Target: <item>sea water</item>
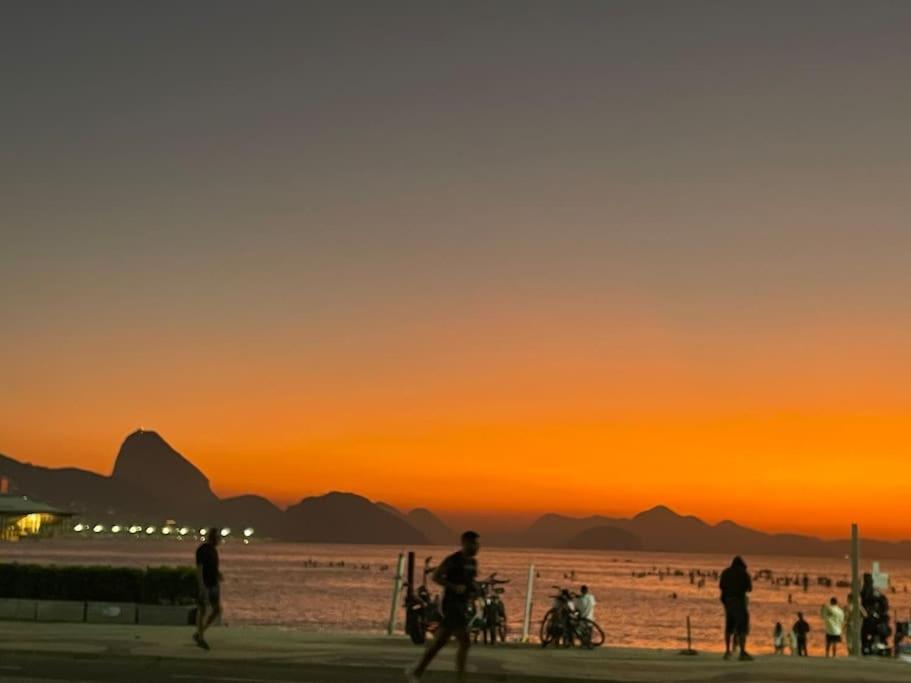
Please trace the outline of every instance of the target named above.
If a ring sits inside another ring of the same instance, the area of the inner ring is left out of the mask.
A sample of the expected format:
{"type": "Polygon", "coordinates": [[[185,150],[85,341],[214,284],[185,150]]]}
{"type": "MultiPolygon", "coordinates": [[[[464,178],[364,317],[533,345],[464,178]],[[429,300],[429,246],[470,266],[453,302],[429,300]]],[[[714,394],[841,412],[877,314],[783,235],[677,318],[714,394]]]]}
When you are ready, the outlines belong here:
{"type": "MultiPolygon", "coordinates": [[[[604,629],[608,645],[678,649],[685,646],[687,615],[691,618],[694,648],[713,651],[722,648],[723,617],[716,580],[710,577],[731,562],[728,556],[697,554],[482,548],[478,563],[483,576],[496,571],[499,578],[509,579],[504,596],[509,622],[509,639],[520,637],[529,566],[535,566],[531,636],[535,637],[556,585],[577,590],[581,584],[587,584],[597,600],[595,618],[604,629]],[[710,575],[700,588],[698,574],[710,575]],[[697,572],[695,582],[691,583],[689,572],[697,572]]],[[[408,549],[389,546],[252,542],[246,545],[233,538],[221,547],[221,566],[225,579],[222,590],[227,625],[271,624],[300,629],[381,633],[388,623],[398,554],[408,549]]],[[[810,650],[822,653],[824,634],[818,611],[833,595],[844,605],[848,589],[835,587],[835,582],[849,580],[850,566],[848,559],[753,556],[743,553],[751,572],[770,570],[777,576],[809,576],[809,589],[757,581],[750,599],[752,647],[758,651],[771,649],[772,628],[778,620],[788,629],[802,610],[811,626],[810,650]],[[818,576],[831,579],[832,587],[818,584],[818,576]]],[[[110,539],[53,539],[0,545],[2,561],[66,564],[92,564],[138,566],[193,565],[196,540],[110,539]]],[[[882,560],[881,570],[890,574],[893,592],[888,592],[893,619],[907,620],[911,611],[911,561],[882,560]]],[[[427,556],[435,563],[455,549],[447,547],[417,547],[417,580],[427,556]]],[[[869,571],[872,558],[864,558],[861,571],[869,571]]],[[[403,610],[398,609],[398,630],[402,630],[403,610]]]]}

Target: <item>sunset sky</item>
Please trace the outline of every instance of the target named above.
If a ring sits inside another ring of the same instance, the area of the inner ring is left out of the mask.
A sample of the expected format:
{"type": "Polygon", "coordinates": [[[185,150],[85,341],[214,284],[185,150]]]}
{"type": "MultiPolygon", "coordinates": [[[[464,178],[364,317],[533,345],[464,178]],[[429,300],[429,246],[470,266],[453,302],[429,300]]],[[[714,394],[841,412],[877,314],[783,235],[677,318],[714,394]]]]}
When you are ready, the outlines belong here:
{"type": "Polygon", "coordinates": [[[911,422],[911,2],[332,2],[15,3],[5,8],[0,30],[4,75],[0,180],[0,453],[38,464],[110,472],[120,441],[137,427],[154,429],[208,474],[217,493],[259,492],[282,504],[336,488],[407,507],[424,505],[460,522],[515,523],[543,512],[629,514],[660,503],[714,522],[728,518],[760,528],[846,537],[852,519],[870,536],[911,538],[907,501],[911,422]]]}

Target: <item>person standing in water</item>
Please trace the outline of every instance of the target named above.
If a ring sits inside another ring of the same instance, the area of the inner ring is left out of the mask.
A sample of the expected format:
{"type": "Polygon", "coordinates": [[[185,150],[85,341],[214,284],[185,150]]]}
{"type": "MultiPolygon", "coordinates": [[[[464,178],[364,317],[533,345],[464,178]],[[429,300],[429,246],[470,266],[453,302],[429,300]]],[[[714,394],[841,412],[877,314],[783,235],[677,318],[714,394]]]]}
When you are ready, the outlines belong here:
{"type": "Polygon", "coordinates": [[[470,602],[476,589],[477,565],[476,557],[480,548],[479,534],[473,531],[465,531],[461,537],[461,549],[446,558],[435,571],[432,577],[435,582],[444,588],[444,594],[442,602],[442,622],[433,641],[424,653],[420,661],[413,669],[407,668],[405,672],[407,681],[413,683],[420,681],[425,670],[443,647],[454,637],[458,642],[458,649],[456,657],[456,669],[459,683],[464,683],[467,659],[470,643],[468,628],[468,613],[470,602]]]}
{"type": "Polygon", "coordinates": [[[220,585],[222,578],[219,568],[219,558],[217,547],[220,540],[220,530],[216,528],[210,528],[207,533],[204,542],[197,548],[195,558],[198,593],[197,602],[197,629],[192,638],[201,649],[209,650],[210,646],[204,638],[204,633],[221,613],[220,592],[220,585]]]}
{"type": "Polygon", "coordinates": [[[725,609],[725,650],[724,659],[730,659],[732,652],[732,639],[736,639],[735,646],[740,646],[740,659],[746,661],[752,660],[746,649],[746,642],[749,629],[749,615],[747,599],[747,594],[752,591],[752,582],[745,563],[740,556],[736,556],[732,561],[730,566],[721,573],[719,584],[721,595],[721,600],[725,609]]]}

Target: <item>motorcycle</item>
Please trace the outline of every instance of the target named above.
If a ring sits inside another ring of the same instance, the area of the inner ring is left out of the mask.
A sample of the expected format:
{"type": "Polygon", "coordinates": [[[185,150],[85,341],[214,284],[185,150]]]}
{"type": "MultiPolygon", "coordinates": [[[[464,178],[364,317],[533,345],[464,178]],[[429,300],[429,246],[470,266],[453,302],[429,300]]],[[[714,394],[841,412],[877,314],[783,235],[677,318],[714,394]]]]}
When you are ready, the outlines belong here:
{"type": "Polygon", "coordinates": [[[416,589],[407,591],[405,600],[406,616],[405,629],[407,634],[413,643],[419,645],[425,643],[428,636],[434,634],[442,622],[442,614],[439,596],[432,596],[427,586],[427,576],[437,569],[429,565],[433,559],[429,557],[425,559],[422,582],[416,589]]]}
{"type": "Polygon", "coordinates": [[[559,592],[551,597],[554,601],[551,608],[545,615],[541,623],[540,632],[540,639],[542,647],[547,647],[550,643],[556,646],[573,647],[577,644],[588,649],[602,645],[605,638],[602,628],[595,622],[580,615],[574,601],[579,596],[568,589],[557,586],[552,587],[559,592]]]}

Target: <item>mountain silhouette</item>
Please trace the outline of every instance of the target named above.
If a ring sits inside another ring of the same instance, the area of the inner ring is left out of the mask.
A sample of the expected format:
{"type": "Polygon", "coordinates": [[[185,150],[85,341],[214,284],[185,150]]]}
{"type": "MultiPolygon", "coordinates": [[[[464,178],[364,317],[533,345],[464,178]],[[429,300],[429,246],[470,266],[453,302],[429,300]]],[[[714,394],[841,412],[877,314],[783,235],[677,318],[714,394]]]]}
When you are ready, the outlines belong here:
{"type": "Polygon", "coordinates": [[[425,508],[416,508],[408,512],[405,519],[413,526],[420,531],[435,545],[451,545],[458,542],[458,534],[454,531],[434,514],[429,510],[425,508]]]}
{"type": "Polygon", "coordinates": [[[373,503],[364,497],[352,493],[332,492],[324,495],[306,498],[286,510],[283,537],[289,540],[320,543],[425,544],[431,543],[427,537],[403,519],[401,515],[373,503]]]}
{"type": "Polygon", "coordinates": [[[220,500],[217,510],[218,525],[239,530],[248,527],[252,527],[261,535],[271,537],[280,538],[284,536],[285,522],[284,512],[270,501],[262,496],[247,494],[220,500]]]}
{"type": "Polygon", "coordinates": [[[0,454],[0,473],[9,479],[13,491],[79,514],[104,517],[122,509],[140,515],[145,513],[146,497],[144,492],[127,483],[116,485],[108,477],[76,468],[50,468],[23,463],[0,454]]]}
{"type": "MultiPolygon", "coordinates": [[[[614,518],[599,516],[576,518],[554,514],[546,514],[537,519],[523,532],[517,535],[511,545],[548,548],[583,547],[597,550],[597,541],[616,542],[638,540],[641,550],[660,552],[843,557],[850,552],[850,542],[846,540],[829,541],[805,535],[781,533],[771,534],[748,528],[727,520],[711,525],[694,516],[683,516],[664,506],[657,506],[629,518],[614,518]],[[621,537],[617,532],[631,535],[621,537]]],[[[893,542],[863,539],[862,548],[865,555],[886,559],[900,559],[911,558],[911,541],[893,542]]]]}
{"type": "Polygon", "coordinates": [[[510,545],[517,545],[529,547],[562,548],[568,540],[591,528],[602,526],[609,526],[617,529],[617,524],[622,524],[623,520],[600,516],[591,516],[583,518],[575,518],[553,513],[549,513],[538,518],[524,531],[519,533],[515,539],[510,545]]]}
{"type": "Polygon", "coordinates": [[[633,551],[642,549],[642,542],[636,535],[628,531],[611,526],[595,526],[578,533],[565,543],[565,548],[591,550],[616,550],[633,551]]]}
{"type": "MultiPolygon", "coordinates": [[[[400,545],[455,544],[456,534],[431,511],[419,507],[405,514],[387,503],[375,503],[357,494],[336,492],[307,498],[283,511],[262,496],[244,495],[223,499],[215,495],[205,474],[154,432],[140,429],[128,436],[117,453],[111,477],[76,468],[50,468],[24,463],[0,454],[0,474],[8,477],[12,493],[26,495],[92,520],[109,523],[161,523],[168,518],[189,526],[208,524],[239,529],[252,525],[259,535],[288,540],[333,543],[371,543],[400,545]]],[[[806,535],[762,532],[726,520],[713,525],[696,517],[680,515],[666,506],[657,506],[626,519],[596,515],[580,518],[556,514],[543,514],[522,532],[488,535],[502,545],[561,549],[566,548],[702,553],[845,557],[850,551],[849,540],[828,541],[806,535]]],[[[911,541],[892,542],[862,539],[863,555],[880,559],[911,558],[911,541]]]]}
{"type": "Polygon", "coordinates": [[[202,512],[218,501],[210,487],[209,480],[201,471],[168,444],[157,432],[139,429],[126,437],[116,457],[111,478],[116,483],[124,483],[147,492],[158,498],[181,499],[184,505],[192,505],[202,512]]]}
{"type": "Polygon", "coordinates": [[[403,513],[395,507],[387,503],[377,502],[377,506],[403,519],[423,534],[433,545],[451,545],[457,543],[458,535],[436,515],[426,508],[415,508],[407,513],[403,513]]]}
{"type": "Polygon", "coordinates": [[[75,468],[50,468],[35,466],[0,454],[0,474],[8,477],[13,492],[35,498],[95,521],[126,524],[160,524],[168,518],[195,528],[202,524],[237,529],[253,527],[259,535],[278,539],[325,542],[411,544],[416,545],[443,541],[445,525],[429,511],[413,511],[405,515],[390,506],[377,505],[358,495],[334,493],[306,499],[284,512],[264,497],[253,495],[241,495],[220,500],[212,490],[207,476],[154,431],[137,430],[126,437],[116,456],[111,477],[75,468]]]}

